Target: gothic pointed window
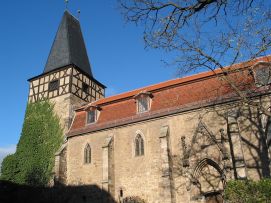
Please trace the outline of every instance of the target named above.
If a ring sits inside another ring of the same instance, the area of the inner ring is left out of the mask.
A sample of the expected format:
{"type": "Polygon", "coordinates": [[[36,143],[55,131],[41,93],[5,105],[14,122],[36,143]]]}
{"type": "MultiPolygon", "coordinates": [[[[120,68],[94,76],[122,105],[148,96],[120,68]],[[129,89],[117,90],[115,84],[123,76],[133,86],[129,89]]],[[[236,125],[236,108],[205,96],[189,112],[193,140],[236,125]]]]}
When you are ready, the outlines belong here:
{"type": "Polygon", "coordinates": [[[268,119],[266,126],[266,131],[267,145],[268,148],[271,148],[271,118],[270,117],[266,119],[268,119]]]}
{"type": "Polygon", "coordinates": [[[84,150],[84,163],[86,164],[90,164],[91,162],[91,148],[89,144],[87,144],[84,150]]]}
{"type": "Polygon", "coordinates": [[[135,156],[140,156],[144,155],[144,141],[141,135],[139,134],[138,133],[135,139],[135,156]]]}

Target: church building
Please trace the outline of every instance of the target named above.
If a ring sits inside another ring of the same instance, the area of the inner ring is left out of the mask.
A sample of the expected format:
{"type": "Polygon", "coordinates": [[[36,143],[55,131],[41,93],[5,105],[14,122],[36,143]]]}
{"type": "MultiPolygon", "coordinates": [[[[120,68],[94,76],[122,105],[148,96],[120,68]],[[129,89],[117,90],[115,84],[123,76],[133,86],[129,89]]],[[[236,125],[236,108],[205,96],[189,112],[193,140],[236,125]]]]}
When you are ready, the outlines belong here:
{"type": "Polygon", "coordinates": [[[55,181],[67,185],[96,185],[110,194],[112,198],[103,200],[105,202],[127,202],[132,199],[139,199],[147,203],[170,203],[223,202],[223,190],[228,180],[235,179],[251,179],[256,180],[266,177],[270,177],[270,151],[271,121],[268,116],[261,111],[261,107],[269,110],[270,102],[271,65],[270,64],[271,56],[265,56],[218,70],[200,73],[194,75],[163,82],[109,97],[105,97],[105,86],[93,77],[79,22],[69,11],[65,11],[54,40],[46,65],[42,74],[30,79],[29,103],[49,98],[55,105],[55,112],[59,115],[65,133],[62,146],[56,154],[55,161],[55,181]],[[245,102],[238,92],[244,93],[251,103],[245,102]],[[238,91],[229,84],[229,80],[233,82],[238,91]]]}

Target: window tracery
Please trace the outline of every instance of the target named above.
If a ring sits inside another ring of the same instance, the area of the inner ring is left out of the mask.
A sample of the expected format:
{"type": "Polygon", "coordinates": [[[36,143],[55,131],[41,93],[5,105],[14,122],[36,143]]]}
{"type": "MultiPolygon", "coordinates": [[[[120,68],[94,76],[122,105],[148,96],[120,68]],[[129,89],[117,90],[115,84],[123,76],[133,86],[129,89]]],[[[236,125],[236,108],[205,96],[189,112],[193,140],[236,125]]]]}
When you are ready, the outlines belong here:
{"type": "Polygon", "coordinates": [[[144,141],[141,135],[139,134],[138,133],[135,139],[135,156],[143,156],[144,154],[144,141]]]}
{"type": "Polygon", "coordinates": [[[84,163],[86,164],[90,164],[91,162],[91,148],[89,144],[87,144],[84,150],[84,163]]]}

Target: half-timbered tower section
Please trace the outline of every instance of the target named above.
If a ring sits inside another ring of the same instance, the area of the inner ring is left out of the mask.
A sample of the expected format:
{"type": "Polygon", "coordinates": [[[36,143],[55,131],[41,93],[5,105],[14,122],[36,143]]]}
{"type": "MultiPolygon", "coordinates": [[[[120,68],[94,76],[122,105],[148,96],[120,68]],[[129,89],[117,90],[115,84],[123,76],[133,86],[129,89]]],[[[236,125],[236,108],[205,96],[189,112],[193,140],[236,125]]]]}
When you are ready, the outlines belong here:
{"type": "Polygon", "coordinates": [[[105,86],[96,80],[93,76],[81,30],[79,21],[67,11],[65,11],[54,40],[46,65],[42,74],[28,80],[30,83],[30,88],[28,101],[31,102],[48,99],[55,104],[55,111],[60,117],[65,131],[69,128],[73,115],[73,109],[85,103],[95,101],[104,97],[104,92],[105,86]]]}
{"type": "Polygon", "coordinates": [[[79,68],[72,65],[68,65],[68,66],[58,69],[49,73],[38,76],[29,80],[30,83],[29,102],[35,102],[39,100],[50,99],[66,94],[71,93],[86,102],[90,102],[104,97],[104,86],[93,78],[91,78],[82,72],[79,68]]]}

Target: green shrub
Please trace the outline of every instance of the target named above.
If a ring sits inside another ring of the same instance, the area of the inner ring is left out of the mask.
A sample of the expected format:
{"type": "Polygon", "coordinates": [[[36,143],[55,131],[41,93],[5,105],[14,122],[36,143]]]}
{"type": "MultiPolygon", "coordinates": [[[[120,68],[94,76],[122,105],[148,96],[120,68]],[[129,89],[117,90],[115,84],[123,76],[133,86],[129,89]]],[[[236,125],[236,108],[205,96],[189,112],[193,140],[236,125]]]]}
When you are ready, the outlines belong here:
{"type": "Polygon", "coordinates": [[[15,154],[7,156],[3,161],[1,171],[1,179],[11,181],[18,184],[39,185],[47,185],[51,177],[54,161],[54,154],[59,148],[61,144],[63,133],[62,129],[60,125],[59,119],[55,114],[53,110],[54,106],[48,101],[42,101],[40,102],[32,103],[28,104],[26,111],[22,132],[15,154]]]}
{"type": "Polygon", "coordinates": [[[16,157],[13,153],[12,155],[9,155],[5,157],[2,163],[1,174],[1,179],[6,179],[4,180],[12,181],[13,177],[19,172],[17,160],[16,162],[16,157]]]}
{"type": "Polygon", "coordinates": [[[241,180],[229,181],[227,184],[225,191],[225,198],[227,202],[232,203],[264,203],[271,202],[271,179],[263,179],[259,181],[243,180],[242,182],[241,180]]]}

